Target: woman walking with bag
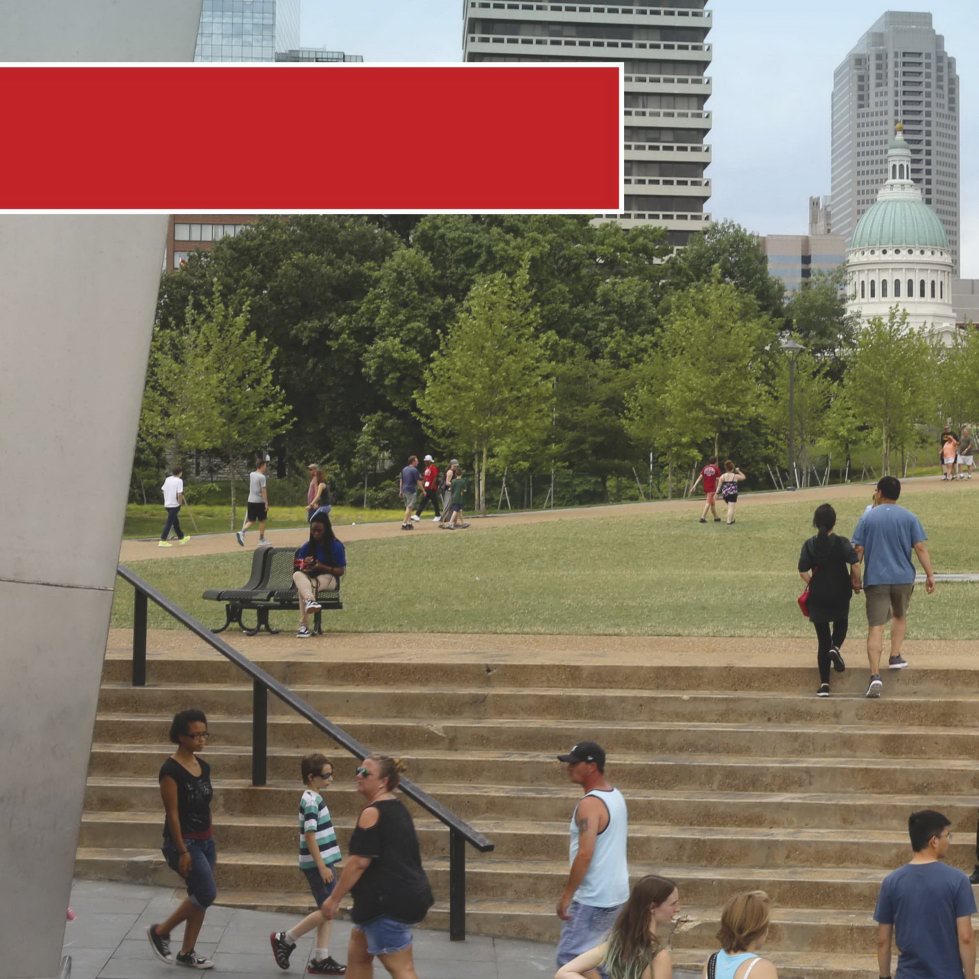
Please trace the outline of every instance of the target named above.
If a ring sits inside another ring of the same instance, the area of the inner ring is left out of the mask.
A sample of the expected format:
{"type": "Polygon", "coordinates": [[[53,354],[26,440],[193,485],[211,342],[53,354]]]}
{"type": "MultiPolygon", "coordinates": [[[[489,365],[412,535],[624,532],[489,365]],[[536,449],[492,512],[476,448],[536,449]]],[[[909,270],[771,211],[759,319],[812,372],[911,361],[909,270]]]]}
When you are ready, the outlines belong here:
{"type": "Polygon", "coordinates": [[[836,512],[830,504],[823,504],[815,509],[813,524],[818,533],[803,544],[797,569],[808,590],[808,613],[817,635],[817,663],[820,679],[817,697],[830,696],[830,663],[841,674],[846,667],[840,649],[847,634],[849,608],[852,594],[861,590],[859,559],[850,541],[833,533],[836,521],[836,512]]]}
{"type": "Polygon", "coordinates": [[[777,970],[773,963],[756,954],[768,937],[771,907],[770,899],[766,892],[758,890],[737,894],[729,899],[722,910],[721,924],[717,937],[723,947],[711,956],[705,964],[702,975],[704,979],[749,979],[749,975],[754,979],[778,979],[777,970]]]}
{"type": "Polygon", "coordinates": [[[727,505],[726,516],[727,526],[735,523],[734,513],[739,491],[739,482],[746,480],[746,475],[730,459],[725,462],[725,472],[718,479],[719,494],[727,505]]]}

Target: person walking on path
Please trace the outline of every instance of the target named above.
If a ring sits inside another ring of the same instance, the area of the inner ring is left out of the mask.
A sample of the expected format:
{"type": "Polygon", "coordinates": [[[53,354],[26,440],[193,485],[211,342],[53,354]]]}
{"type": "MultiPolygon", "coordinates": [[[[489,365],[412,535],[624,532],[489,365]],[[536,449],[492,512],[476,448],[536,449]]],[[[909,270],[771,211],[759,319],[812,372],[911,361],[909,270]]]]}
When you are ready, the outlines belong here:
{"type": "Polygon", "coordinates": [[[417,495],[417,488],[421,478],[421,474],[417,468],[418,460],[417,456],[411,455],[408,459],[408,464],[401,471],[399,482],[399,496],[404,500],[405,510],[401,527],[404,530],[413,530],[413,520],[419,519],[414,512],[417,495]]]}
{"type": "Polygon", "coordinates": [[[718,479],[720,497],[727,504],[726,513],[726,525],[733,525],[735,521],[735,507],[738,501],[739,489],[740,482],[745,480],[746,476],[735,464],[732,460],[725,460],[725,471],[718,479]]]}
{"type": "Polygon", "coordinates": [[[460,465],[457,462],[453,468],[453,476],[451,486],[451,502],[449,506],[449,518],[447,523],[443,525],[448,529],[452,530],[469,528],[469,523],[464,520],[464,498],[468,488],[468,481],[464,474],[460,465]]]}
{"type": "Polygon", "coordinates": [[[305,789],[299,802],[299,868],[306,878],[318,909],[287,931],[271,932],[270,940],[276,964],[282,969],[289,968],[289,960],[298,939],[316,928],[315,944],[306,972],[317,975],[344,975],[347,968],[330,956],[329,947],[332,919],[324,917],[320,909],[335,888],[341,855],[331,815],[322,795],[334,777],[333,763],[323,754],[315,753],[302,757],[301,774],[305,789]]]}
{"type": "Polygon", "coordinates": [[[450,520],[452,512],[451,508],[452,498],[452,483],[459,471],[460,462],[456,459],[452,459],[444,476],[444,482],[442,492],[442,512],[440,526],[445,527],[450,520]]]}
{"type": "Polygon", "coordinates": [[[179,543],[185,546],[190,540],[190,536],[183,533],[179,521],[179,513],[181,506],[185,504],[182,475],[183,469],[179,466],[175,466],[170,476],[166,477],[161,487],[164,500],[164,505],[167,515],[158,546],[163,547],[172,547],[168,539],[171,529],[176,533],[179,543]]]}
{"type": "Polygon", "coordinates": [[[970,426],[966,424],[962,426],[957,452],[957,475],[959,479],[966,478],[970,480],[975,469],[974,456],[976,445],[975,440],[970,426]]]}
{"type": "Polygon", "coordinates": [[[340,900],[349,892],[353,894],[352,927],[348,948],[348,975],[353,979],[372,979],[374,956],[378,957],[388,973],[396,979],[417,979],[413,958],[411,925],[420,923],[434,902],[429,882],[421,863],[419,843],[410,812],[394,794],[405,768],[400,759],[373,754],[366,757],[356,771],[357,791],[366,802],[350,838],[349,855],[336,888],[321,908],[325,918],[336,916],[340,900]]]}
{"type": "Polygon", "coordinates": [[[712,513],[714,522],[720,522],[721,518],[717,514],[715,504],[717,482],[720,475],[717,457],[711,457],[701,471],[691,489],[691,496],[702,479],[706,500],[699,522],[706,524],[708,512],[712,513]]]}
{"type": "Polygon", "coordinates": [[[971,917],[976,911],[976,904],[970,881],[963,872],[944,863],[950,840],[950,821],[942,813],[932,810],[922,810],[909,815],[908,828],[913,855],[910,862],[887,875],[882,883],[873,918],[877,923],[877,954],[880,977],[891,977],[892,942],[895,938],[899,954],[895,979],[975,979],[976,946],[971,917]]]}
{"type": "Polygon", "coordinates": [[[702,971],[702,979],[748,979],[749,975],[755,979],[777,979],[777,970],[773,963],[757,954],[769,935],[771,904],[769,896],[765,891],[755,890],[734,895],[726,902],[722,911],[720,928],[717,935],[722,947],[707,960],[702,971]]]}
{"type": "Polygon", "coordinates": [[[942,480],[947,481],[954,479],[954,473],[956,466],[956,461],[958,454],[958,439],[950,433],[943,438],[942,453],[942,467],[943,471],[942,480]]]}
{"type": "Polygon", "coordinates": [[[820,681],[816,696],[827,698],[830,694],[830,664],[841,674],[846,668],[841,649],[847,634],[849,610],[852,594],[861,590],[859,558],[850,541],[833,533],[836,522],[836,511],[827,503],[816,508],[813,519],[817,533],[803,544],[798,564],[799,575],[810,589],[808,604],[809,617],[817,636],[817,663],[820,681]]]}
{"type": "Polygon", "coordinates": [[[581,786],[585,794],[574,810],[570,825],[569,874],[556,906],[556,912],[562,923],[556,958],[558,968],[566,965],[583,953],[600,945],[605,941],[622,906],[629,897],[627,854],[628,819],[626,803],[621,793],[606,780],[604,773],[606,755],[601,746],[591,741],[581,741],[573,746],[568,753],[558,756],[558,760],[566,764],[569,780],[581,786]]]}
{"type": "Polygon", "coordinates": [[[440,472],[431,455],[427,455],[423,458],[426,465],[422,475],[422,496],[415,515],[420,518],[427,504],[431,502],[434,512],[433,522],[440,522],[442,509],[440,505],[438,481],[440,472]]]}
{"type": "Polygon", "coordinates": [[[907,614],[915,583],[915,569],[910,555],[914,551],[926,575],[926,591],[929,595],[935,591],[935,581],[923,527],[915,514],[896,504],[901,492],[901,482],[894,476],[884,476],[878,481],[874,496],[874,506],[863,513],[853,534],[852,542],[858,556],[864,562],[863,589],[865,594],[868,624],[867,651],[871,679],[866,694],[867,698],[879,698],[883,692],[879,669],[883,646],[883,632],[888,619],[892,619],[888,669],[900,671],[909,665],[901,654],[907,627],[907,614]]]}
{"type": "Polygon", "coordinates": [[[166,964],[175,964],[194,969],[211,969],[215,963],[196,953],[195,945],[203,924],[207,908],[215,901],[217,892],[213,872],[216,861],[210,807],[213,796],[209,764],[197,754],[203,750],[208,738],[207,721],[204,712],[189,708],[174,715],[169,734],[170,741],[178,746],[160,769],[159,782],[165,813],[162,851],[167,864],[185,880],[188,896],[164,922],[150,925],[147,930],[147,937],[155,955],[166,964]],[[181,923],[185,923],[181,949],[174,957],[170,949],[171,932],[181,923]]]}
{"type": "Polygon", "coordinates": [[[244,534],[254,523],[258,522],[259,532],[259,546],[264,546],[268,543],[265,538],[265,529],[269,511],[267,484],[267,460],[261,459],[257,461],[255,470],[250,473],[249,480],[249,491],[246,504],[247,512],[241,530],[236,533],[236,538],[240,546],[244,546],[244,534]]]}
{"type": "Polygon", "coordinates": [[[312,635],[308,627],[308,615],[322,609],[317,597],[319,591],[337,591],[346,567],[345,550],[342,543],[336,538],[328,514],[316,512],[310,523],[310,537],[295,551],[293,580],[299,597],[300,613],[300,624],[297,631],[297,638],[307,638],[312,635]]]}
{"type": "Polygon", "coordinates": [[[307,493],[307,521],[309,522],[316,511],[322,508],[328,515],[332,508],[329,490],[325,475],[318,465],[312,464],[308,467],[311,477],[307,493]]]}

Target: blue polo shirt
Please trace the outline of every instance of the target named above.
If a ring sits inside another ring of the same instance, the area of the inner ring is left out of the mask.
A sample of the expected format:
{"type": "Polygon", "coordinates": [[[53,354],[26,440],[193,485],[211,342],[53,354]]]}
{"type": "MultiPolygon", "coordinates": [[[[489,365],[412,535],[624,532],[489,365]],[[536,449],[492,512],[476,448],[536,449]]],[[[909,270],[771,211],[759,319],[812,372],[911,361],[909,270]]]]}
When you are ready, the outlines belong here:
{"type": "Polygon", "coordinates": [[[882,504],[866,511],[860,519],[851,539],[853,545],[864,548],[864,586],[886,584],[910,584],[914,582],[916,573],[911,557],[914,544],[928,539],[918,518],[910,511],[896,504],[882,504]]]}

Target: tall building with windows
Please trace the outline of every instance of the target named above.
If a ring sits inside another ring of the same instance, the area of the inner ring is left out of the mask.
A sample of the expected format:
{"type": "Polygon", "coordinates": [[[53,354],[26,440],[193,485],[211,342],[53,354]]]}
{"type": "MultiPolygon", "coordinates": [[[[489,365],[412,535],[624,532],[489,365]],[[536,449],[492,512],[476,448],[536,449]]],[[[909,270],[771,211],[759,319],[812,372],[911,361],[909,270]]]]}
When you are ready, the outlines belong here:
{"type": "Polygon", "coordinates": [[[195,54],[195,61],[227,61],[231,62],[274,61],[276,52],[300,48],[300,0],[204,0],[195,54]]]}
{"type": "Polygon", "coordinates": [[[703,230],[710,220],[703,207],[710,196],[710,181],[704,176],[712,154],[706,142],[711,128],[711,113],[704,108],[712,88],[706,73],[711,61],[711,46],[705,42],[712,23],[706,0],[631,0],[627,3],[579,5],[541,0],[530,3],[502,0],[464,0],[464,61],[469,62],[551,62],[571,64],[593,61],[624,63],[624,152],[625,214],[603,215],[628,227],[652,224],[666,227],[671,244],[682,247],[692,233],[703,230]]]}
{"type": "Polygon", "coordinates": [[[924,202],[936,213],[947,235],[954,265],[958,269],[960,205],[959,150],[959,82],[954,59],[946,54],[943,37],[934,31],[930,13],[888,11],[865,33],[835,71],[832,101],[832,183],[831,206],[834,233],[850,239],[862,214],[877,200],[877,192],[888,177],[888,149],[896,123],[904,123],[904,138],[911,153],[911,178],[921,190],[924,202]]]}

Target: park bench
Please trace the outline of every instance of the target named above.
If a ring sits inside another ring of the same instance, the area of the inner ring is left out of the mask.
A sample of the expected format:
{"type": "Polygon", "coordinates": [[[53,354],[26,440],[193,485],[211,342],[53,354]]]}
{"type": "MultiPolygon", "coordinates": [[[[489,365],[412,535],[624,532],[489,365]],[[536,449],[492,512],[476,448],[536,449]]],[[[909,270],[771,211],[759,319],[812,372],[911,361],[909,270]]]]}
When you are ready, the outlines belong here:
{"type": "MultiPolygon", "coordinates": [[[[220,627],[211,631],[218,634],[234,623],[247,635],[255,635],[263,628],[272,635],[280,632],[269,627],[269,613],[273,611],[299,611],[299,598],[293,580],[295,550],[291,548],[259,547],[254,551],[250,578],[242,587],[227,589],[207,589],[202,598],[225,603],[226,622],[220,627]],[[257,620],[254,628],[246,627],[241,614],[247,610],[256,612],[257,620]]],[[[324,610],[338,610],[343,608],[339,591],[321,592],[317,599],[324,610]]],[[[321,612],[315,612],[312,632],[321,634],[321,612]]]]}

